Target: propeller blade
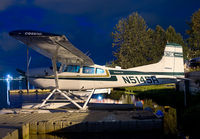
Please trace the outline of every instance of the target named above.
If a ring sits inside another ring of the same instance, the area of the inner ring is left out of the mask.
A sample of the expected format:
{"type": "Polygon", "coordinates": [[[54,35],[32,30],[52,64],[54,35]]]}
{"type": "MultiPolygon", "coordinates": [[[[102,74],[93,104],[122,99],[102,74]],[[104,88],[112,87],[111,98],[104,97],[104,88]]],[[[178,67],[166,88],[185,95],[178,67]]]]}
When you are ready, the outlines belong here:
{"type": "Polygon", "coordinates": [[[25,71],[24,71],[20,69],[16,69],[16,70],[20,75],[25,77],[26,75],[25,76],[25,71]]]}

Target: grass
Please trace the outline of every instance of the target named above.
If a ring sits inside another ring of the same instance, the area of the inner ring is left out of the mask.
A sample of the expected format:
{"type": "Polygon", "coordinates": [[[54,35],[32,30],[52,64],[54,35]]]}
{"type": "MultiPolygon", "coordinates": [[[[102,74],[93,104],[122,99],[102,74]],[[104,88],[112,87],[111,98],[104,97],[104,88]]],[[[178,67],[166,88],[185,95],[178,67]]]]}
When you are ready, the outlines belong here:
{"type": "Polygon", "coordinates": [[[128,87],[124,89],[128,92],[134,91],[132,92],[150,91],[155,90],[153,91],[158,90],[159,91],[165,89],[171,89],[175,90],[175,85],[173,84],[166,84],[164,85],[154,85],[146,86],[142,86],[128,87]]]}
{"type": "Polygon", "coordinates": [[[191,68],[189,68],[189,72],[200,71],[200,67],[198,65],[197,67],[191,68]]]}

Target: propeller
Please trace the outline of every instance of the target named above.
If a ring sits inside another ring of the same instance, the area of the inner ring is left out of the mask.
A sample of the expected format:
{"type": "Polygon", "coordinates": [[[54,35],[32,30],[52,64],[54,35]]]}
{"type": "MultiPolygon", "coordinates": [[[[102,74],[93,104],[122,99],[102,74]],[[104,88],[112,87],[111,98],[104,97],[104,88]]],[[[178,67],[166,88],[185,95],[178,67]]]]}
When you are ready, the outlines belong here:
{"type": "Polygon", "coordinates": [[[25,71],[22,70],[17,68],[16,70],[19,74],[25,78],[26,74],[25,76],[25,71]]]}
{"type": "Polygon", "coordinates": [[[28,78],[25,71],[22,70],[17,68],[16,71],[21,75],[23,80],[25,80],[26,84],[27,93],[29,93],[28,90],[29,92],[28,79],[28,78]]]}

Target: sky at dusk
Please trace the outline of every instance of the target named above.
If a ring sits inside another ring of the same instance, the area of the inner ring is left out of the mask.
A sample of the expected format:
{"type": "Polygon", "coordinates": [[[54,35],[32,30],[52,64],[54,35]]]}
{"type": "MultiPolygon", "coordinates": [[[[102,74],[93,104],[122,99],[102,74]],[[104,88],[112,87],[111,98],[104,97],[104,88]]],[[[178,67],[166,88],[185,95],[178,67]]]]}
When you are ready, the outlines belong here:
{"type": "MultiPolygon", "coordinates": [[[[66,35],[71,42],[75,46],[83,52],[88,54],[96,64],[105,65],[105,63],[113,60],[112,51],[113,51],[111,34],[115,25],[117,24],[120,19],[126,17],[133,12],[138,12],[145,20],[149,28],[155,29],[155,25],[160,25],[165,29],[170,25],[171,25],[186,38],[185,30],[189,28],[186,22],[190,21],[192,14],[200,8],[200,0],[0,0],[0,75],[2,75],[13,72],[18,68],[25,70],[26,68],[26,46],[20,43],[16,40],[8,36],[8,32],[15,30],[23,30],[21,29],[35,30],[60,34],[66,35]]],[[[49,66],[51,63],[49,59],[31,50],[30,52],[31,58],[30,68],[45,66],[49,66]]]]}

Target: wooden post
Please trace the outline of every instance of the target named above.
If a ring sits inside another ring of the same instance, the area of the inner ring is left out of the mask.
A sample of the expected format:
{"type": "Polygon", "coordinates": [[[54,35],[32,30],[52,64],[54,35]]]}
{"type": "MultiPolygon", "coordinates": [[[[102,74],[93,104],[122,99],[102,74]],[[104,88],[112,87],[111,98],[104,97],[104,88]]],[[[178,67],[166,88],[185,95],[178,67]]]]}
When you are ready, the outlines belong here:
{"type": "Polygon", "coordinates": [[[185,80],[184,82],[185,86],[184,93],[184,105],[186,108],[189,104],[189,97],[190,99],[189,95],[190,97],[189,86],[189,80],[185,80]]]}
{"type": "Polygon", "coordinates": [[[180,82],[177,82],[176,85],[176,92],[179,92],[180,90],[180,84],[179,86],[180,82]]]}

